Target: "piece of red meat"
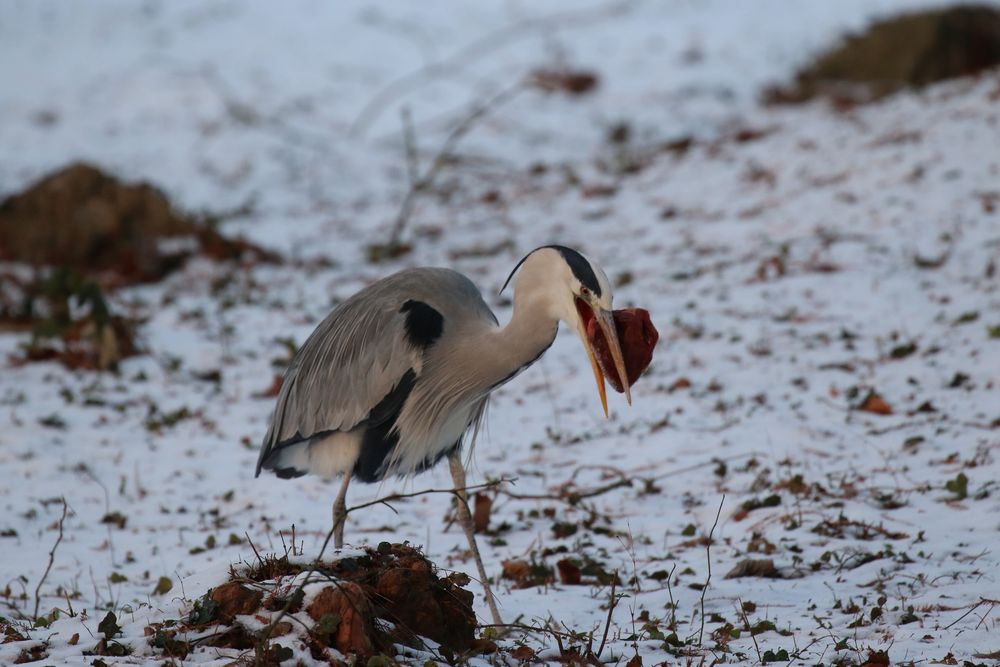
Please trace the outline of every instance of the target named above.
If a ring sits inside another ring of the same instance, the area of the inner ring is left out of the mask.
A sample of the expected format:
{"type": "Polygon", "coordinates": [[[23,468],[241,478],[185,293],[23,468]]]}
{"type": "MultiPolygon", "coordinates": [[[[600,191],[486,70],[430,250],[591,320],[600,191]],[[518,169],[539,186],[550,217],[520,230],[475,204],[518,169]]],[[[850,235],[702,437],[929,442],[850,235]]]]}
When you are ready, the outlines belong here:
{"type": "MultiPolygon", "coordinates": [[[[632,386],[650,364],[659,335],[651,320],[647,310],[638,307],[612,311],[618,336],[622,349],[628,385],[632,386]]],[[[618,393],[624,393],[624,386],[618,376],[608,344],[595,319],[590,319],[587,323],[587,335],[595,349],[598,361],[607,380],[618,393]]]]}

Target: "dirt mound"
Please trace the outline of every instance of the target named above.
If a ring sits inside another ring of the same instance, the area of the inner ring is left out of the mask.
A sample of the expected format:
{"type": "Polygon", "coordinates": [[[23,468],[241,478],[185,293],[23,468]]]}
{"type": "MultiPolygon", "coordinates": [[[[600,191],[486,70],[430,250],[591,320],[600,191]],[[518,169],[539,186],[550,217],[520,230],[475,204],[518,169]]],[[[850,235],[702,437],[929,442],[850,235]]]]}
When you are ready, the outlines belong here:
{"type": "Polygon", "coordinates": [[[15,267],[0,271],[0,329],[28,330],[34,334],[23,355],[11,360],[15,363],[54,360],[74,369],[113,369],[122,358],[138,353],[134,330],[137,323],[110,312],[105,292],[115,287],[161,279],[196,254],[220,260],[279,262],[279,256],[244,241],[221,236],[212,223],[216,218],[183,216],[172,208],[165,195],[151,184],[126,184],[91,165],[77,163],[53,173],[23,191],[0,202],[0,259],[38,267],[25,272],[15,267]]]}
{"type": "Polygon", "coordinates": [[[300,650],[307,650],[317,660],[331,660],[329,649],[356,656],[393,655],[395,643],[427,650],[426,637],[441,645],[437,650],[449,656],[465,654],[476,647],[476,618],[472,608],[473,594],[463,588],[470,580],[460,573],[439,578],[434,565],[410,545],[381,543],[377,549],[367,549],[364,554],[323,563],[318,567],[289,561],[288,557],[266,556],[253,565],[232,569],[229,581],[213,589],[196,601],[186,622],[158,624],[147,629],[153,645],[172,657],[184,657],[196,646],[213,646],[221,648],[254,649],[264,664],[287,656],[289,640],[273,641],[295,632],[300,650]],[[243,625],[240,617],[252,616],[253,621],[243,625]]]}
{"type": "Polygon", "coordinates": [[[770,89],[765,95],[766,100],[775,103],[799,103],[818,96],[826,96],[839,103],[850,104],[867,102],[906,88],[918,88],[940,81],[974,74],[1000,64],[1000,11],[992,7],[976,5],[964,5],[907,14],[876,22],[861,34],[850,36],[842,44],[818,57],[813,63],[799,71],[792,85],[770,89]]]}
{"type": "Polygon", "coordinates": [[[275,255],[243,241],[225,239],[205,221],[182,215],[173,209],[166,197],[159,189],[147,183],[127,184],[88,164],[77,163],[52,173],[25,190],[0,202],[0,258],[40,266],[57,266],[97,278],[104,286],[158,280],[181,265],[186,258],[198,252],[220,259],[240,259],[248,253],[259,261],[277,261],[275,255]],[[186,238],[192,242],[169,244],[166,240],[186,238]]]}

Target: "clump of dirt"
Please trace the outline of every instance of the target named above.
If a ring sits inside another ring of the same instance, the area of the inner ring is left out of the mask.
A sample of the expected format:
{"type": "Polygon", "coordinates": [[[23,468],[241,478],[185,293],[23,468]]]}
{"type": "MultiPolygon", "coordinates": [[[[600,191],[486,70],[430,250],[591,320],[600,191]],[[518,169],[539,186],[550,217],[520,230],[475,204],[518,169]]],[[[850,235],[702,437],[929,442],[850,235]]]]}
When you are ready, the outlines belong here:
{"type": "Polygon", "coordinates": [[[774,103],[800,103],[818,96],[828,97],[840,106],[865,103],[906,88],[919,88],[941,81],[975,74],[1000,64],[1000,10],[984,5],[961,5],[911,13],[876,22],[862,33],[848,37],[842,44],[821,55],[811,64],[800,70],[791,86],[773,88],[765,93],[765,100],[774,103]]]}
{"type": "Polygon", "coordinates": [[[127,184],[89,164],[77,163],[48,175],[25,190],[0,202],[0,259],[27,265],[0,272],[0,328],[32,331],[32,339],[13,363],[56,360],[73,369],[114,369],[120,360],[138,352],[135,334],[137,322],[111,312],[106,292],[120,286],[159,280],[196,254],[220,260],[279,262],[280,256],[239,239],[229,239],[218,233],[211,217],[178,214],[161,191],[147,183],[127,184]]]}
{"type": "Polygon", "coordinates": [[[393,655],[393,645],[399,643],[418,648],[426,648],[423,636],[440,644],[441,650],[455,656],[475,650],[477,621],[472,606],[474,594],[464,588],[470,580],[459,573],[440,578],[434,565],[410,545],[383,543],[361,555],[323,563],[319,567],[289,561],[287,556],[265,556],[252,565],[231,569],[229,581],[209,591],[197,601],[184,624],[151,628],[148,634],[154,635],[153,646],[163,649],[166,655],[181,657],[195,645],[245,649],[253,648],[264,658],[283,648],[270,641],[295,632],[317,660],[330,660],[327,649],[332,648],[347,656],[393,655]],[[240,623],[239,616],[255,616],[255,628],[264,623],[270,630],[252,630],[240,623]],[[302,573],[316,570],[306,587],[301,586],[302,573]],[[201,635],[197,640],[184,639],[189,633],[201,635]],[[212,626],[220,626],[207,636],[204,631],[212,626]]]}
{"type": "Polygon", "coordinates": [[[243,259],[247,254],[257,261],[278,261],[276,255],[244,241],[226,239],[206,221],[178,213],[159,189],[147,183],[127,184],[89,164],[76,163],[46,176],[23,191],[0,202],[0,259],[40,266],[58,266],[97,279],[105,287],[159,280],[182,265],[187,258],[199,252],[216,259],[243,259]]]}

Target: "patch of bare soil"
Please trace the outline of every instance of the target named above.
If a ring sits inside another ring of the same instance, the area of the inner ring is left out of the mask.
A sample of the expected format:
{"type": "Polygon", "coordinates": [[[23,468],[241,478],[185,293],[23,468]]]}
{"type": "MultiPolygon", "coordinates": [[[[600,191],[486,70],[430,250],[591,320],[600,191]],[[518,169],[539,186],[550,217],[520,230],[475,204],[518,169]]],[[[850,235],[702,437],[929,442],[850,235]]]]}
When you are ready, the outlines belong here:
{"type": "Polygon", "coordinates": [[[826,97],[841,105],[851,105],[871,101],[907,88],[920,88],[940,81],[976,74],[1000,64],[1000,10],[984,5],[963,5],[906,14],[877,22],[862,33],[848,37],[842,44],[822,54],[812,63],[800,70],[791,85],[769,89],[764,98],[771,103],[800,103],[818,96],[826,97]]]}

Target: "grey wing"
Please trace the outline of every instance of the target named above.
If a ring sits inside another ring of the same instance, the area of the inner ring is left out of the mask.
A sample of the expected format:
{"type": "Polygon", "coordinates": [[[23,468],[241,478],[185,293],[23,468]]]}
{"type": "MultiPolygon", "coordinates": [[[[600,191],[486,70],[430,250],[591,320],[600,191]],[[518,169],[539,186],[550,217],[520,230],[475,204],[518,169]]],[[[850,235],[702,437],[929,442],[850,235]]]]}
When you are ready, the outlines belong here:
{"type": "Polygon", "coordinates": [[[375,406],[390,393],[409,370],[419,373],[422,359],[420,350],[409,344],[406,337],[406,315],[399,310],[402,286],[396,281],[381,281],[358,293],[336,308],[317,328],[300,348],[286,372],[271,421],[260,451],[255,474],[259,475],[262,466],[274,450],[326,433],[351,430],[363,422],[375,406]]]}

